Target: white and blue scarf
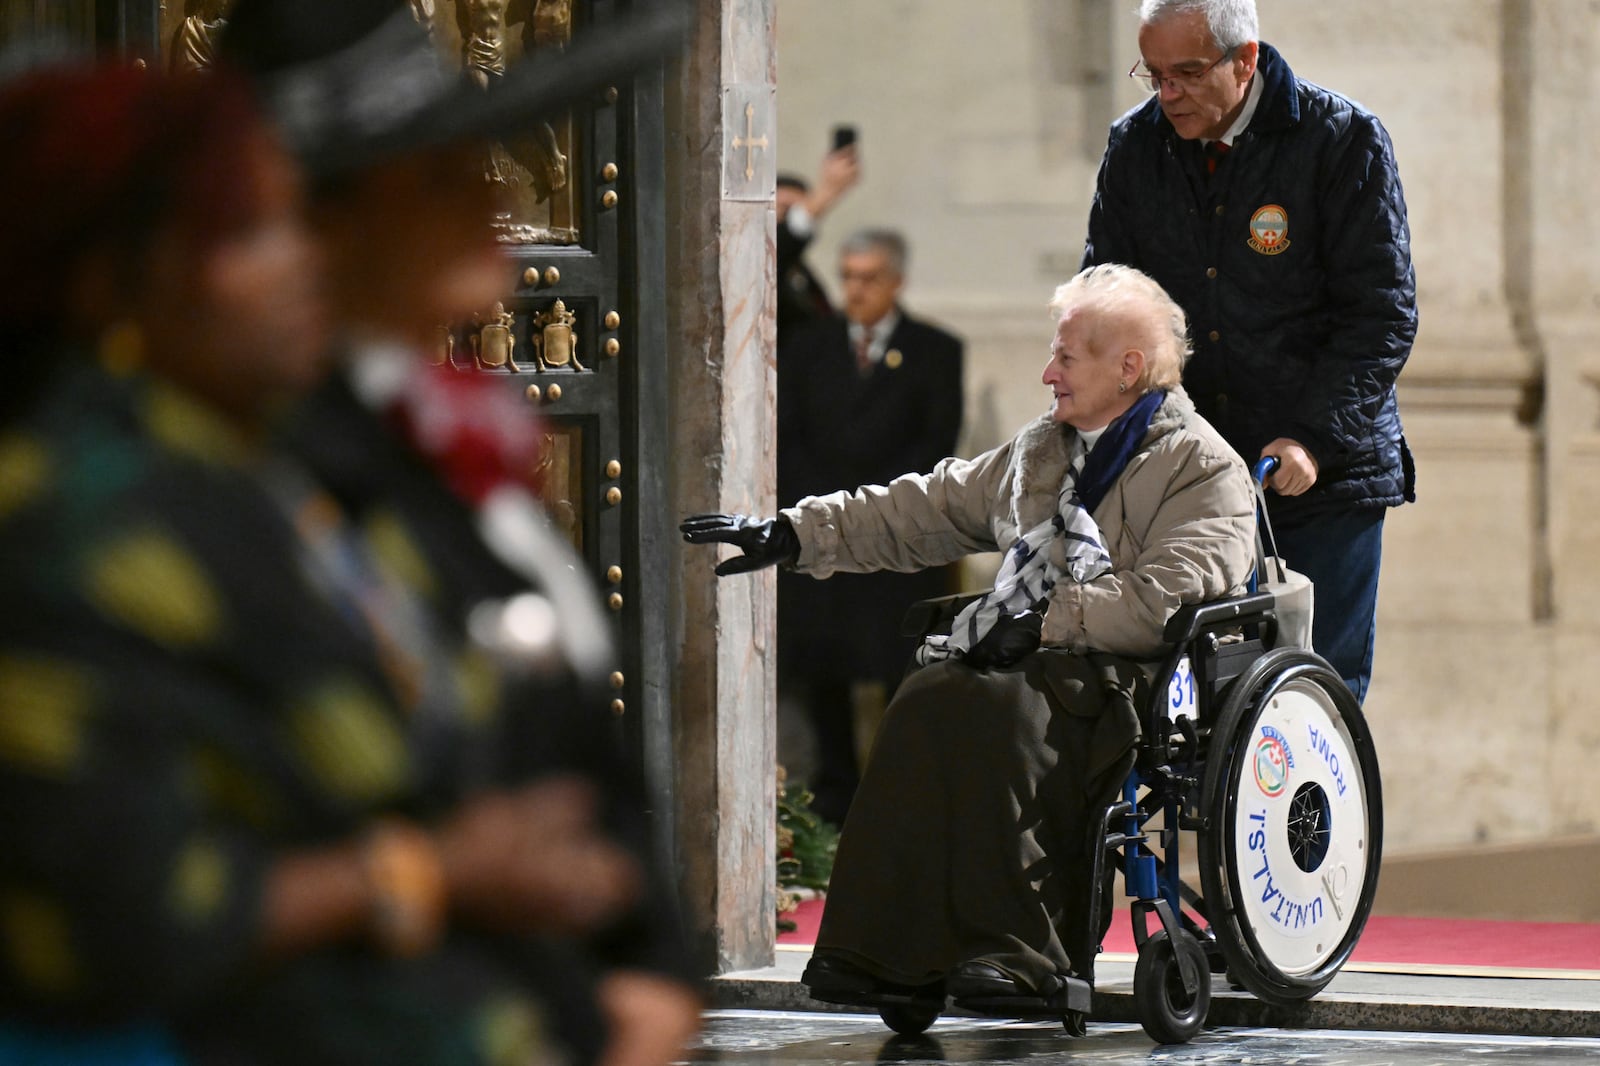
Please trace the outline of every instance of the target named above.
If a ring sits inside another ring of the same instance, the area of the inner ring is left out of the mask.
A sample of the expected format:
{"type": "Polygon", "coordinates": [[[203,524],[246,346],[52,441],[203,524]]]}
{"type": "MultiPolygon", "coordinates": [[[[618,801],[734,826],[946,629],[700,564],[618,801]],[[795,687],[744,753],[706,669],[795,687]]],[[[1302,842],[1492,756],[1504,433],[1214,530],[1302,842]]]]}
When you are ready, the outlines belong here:
{"type": "Polygon", "coordinates": [[[918,652],[918,661],[925,663],[960,656],[978,644],[1002,617],[1042,609],[1055,585],[1065,577],[1082,585],[1110,571],[1112,563],[1099,528],[1090,516],[1141,445],[1151,419],[1166,395],[1165,390],[1150,390],[1107,428],[1091,450],[1084,452],[1082,437],[1075,439],[1072,459],[1059,491],[1057,513],[1024,533],[1006,552],[993,588],[958,613],[949,635],[930,635],[918,652]],[[1054,562],[1052,547],[1059,540],[1062,544],[1063,563],[1054,562]]]}

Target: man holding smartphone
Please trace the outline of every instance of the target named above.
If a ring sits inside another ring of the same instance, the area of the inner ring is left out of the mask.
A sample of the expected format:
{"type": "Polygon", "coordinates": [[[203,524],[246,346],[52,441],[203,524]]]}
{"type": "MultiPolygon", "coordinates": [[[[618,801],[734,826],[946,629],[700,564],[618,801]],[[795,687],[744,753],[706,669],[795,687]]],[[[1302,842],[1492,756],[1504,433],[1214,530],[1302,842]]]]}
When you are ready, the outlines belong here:
{"type": "Polygon", "coordinates": [[[780,347],[797,327],[833,315],[833,308],[825,291],[805,263],[802,255],[816,233],[817,223],[860,178],[855,126],[838,126],[833,130],[833,147],[821,161],[814,187],[797,175],[787,173],[777,176],[775,197],[776,219],[777,333],[780,347]]]}

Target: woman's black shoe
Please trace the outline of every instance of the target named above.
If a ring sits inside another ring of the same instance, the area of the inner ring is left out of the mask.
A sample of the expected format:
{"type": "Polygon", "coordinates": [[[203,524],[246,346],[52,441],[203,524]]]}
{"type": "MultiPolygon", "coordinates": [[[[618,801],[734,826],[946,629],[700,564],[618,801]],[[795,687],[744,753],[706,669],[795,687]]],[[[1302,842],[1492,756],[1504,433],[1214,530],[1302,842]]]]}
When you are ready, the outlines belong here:
{"type": "Polygon", "coordinates": [[[981,960],[971,960],[954,966],[949,975],[947,985],[950,994],[957,999],[1004,997],[1031,997],[1039,994],[1015,977],[992,964],[981,960]]]}
{"type": "Polygon", "coordinates": [[[1018,1017],[1045,1016],[1058,1017],[1067,1011],[1088,1012],[1092,987],[1085,981],[1055,974],[1047,975],[1044,981],[1046,987],[1037,989],[994,964],[980,958],[959,964],[951,970],[947,980],[948,992],[959,1006],[983,1014],[1018,1017]]]}
{"type": "Polygon", "coordinates": [[[858,965],[838,955],[817,953],[812,956],[801,978],[802,982],[809,989],[811,997],[820,1001],[848,1005],[880,1005],[935,1000],[942,1003],[944,996],[943,981],[937,980],[921,985],[900,984],[877,977],[858,965]]]}

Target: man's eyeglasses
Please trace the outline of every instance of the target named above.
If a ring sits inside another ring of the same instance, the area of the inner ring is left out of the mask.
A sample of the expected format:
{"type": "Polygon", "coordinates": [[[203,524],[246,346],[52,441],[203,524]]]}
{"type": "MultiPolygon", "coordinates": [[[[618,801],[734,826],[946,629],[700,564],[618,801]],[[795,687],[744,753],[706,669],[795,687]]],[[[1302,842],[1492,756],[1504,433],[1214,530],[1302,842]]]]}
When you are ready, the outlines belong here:
{"type": "Polygon", "coordinates": [[[1159,93],[1164,82],[1172,88],[1187,91],[1198,87],[1204,77],[1221,64],[1232,57],[1236,49],[1230,48],[1212,62],[1202,67],[1193,69],[1179,69],[1168,73],[1151,70],[1145,66],[1142,60],[1135,63],[1128,73],[1129,77],[1139,82],[1150,92],[1159,93]]]}

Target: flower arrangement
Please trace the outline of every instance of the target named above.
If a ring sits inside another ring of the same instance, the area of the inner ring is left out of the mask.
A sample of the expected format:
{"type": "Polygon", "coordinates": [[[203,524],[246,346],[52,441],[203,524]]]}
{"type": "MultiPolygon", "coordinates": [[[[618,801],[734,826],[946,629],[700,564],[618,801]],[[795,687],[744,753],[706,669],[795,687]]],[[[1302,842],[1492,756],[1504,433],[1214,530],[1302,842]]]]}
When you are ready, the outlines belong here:
{"type": "Polygon", "coordinates": [[[839,830],[812,811],[813,794],[798,783],[788,783],[785,769],[780,765],[777,770],[776,808],[777,830],[776,876],[777,880],[777,923],[780,932],[792,931],[795,923],[784,916],[794,911],[803,895],[825,892],[830,878],[839,836],[839,830]]]}

